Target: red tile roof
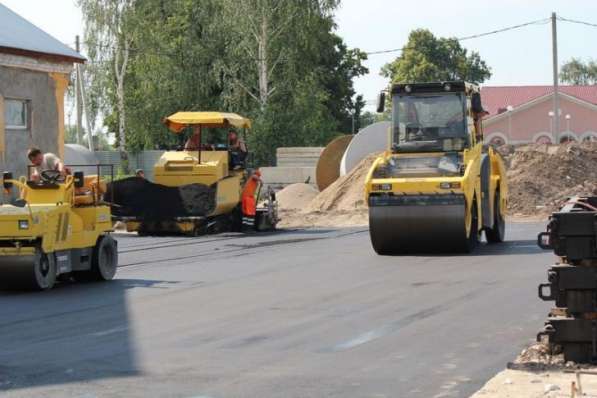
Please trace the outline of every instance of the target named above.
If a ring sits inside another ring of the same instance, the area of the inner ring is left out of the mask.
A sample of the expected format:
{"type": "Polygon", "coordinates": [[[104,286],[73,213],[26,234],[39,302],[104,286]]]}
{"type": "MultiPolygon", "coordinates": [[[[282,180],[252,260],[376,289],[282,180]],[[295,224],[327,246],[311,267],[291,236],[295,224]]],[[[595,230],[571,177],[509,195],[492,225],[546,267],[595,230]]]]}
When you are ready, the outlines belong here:
{"type": "MultiPolygon", "coordinates": [[[[484,109],[488,111],[491,116],[498,114],[500,108],[505,108],[510,105],[515,108],[537,98],[553,93],[553,86],[486,86],[481,89],[482,100],[484,109]]],[[[560,92],[564,93],[590,103],[597,105],[597,84],[590,86],[559,86],[560,92]]]]}

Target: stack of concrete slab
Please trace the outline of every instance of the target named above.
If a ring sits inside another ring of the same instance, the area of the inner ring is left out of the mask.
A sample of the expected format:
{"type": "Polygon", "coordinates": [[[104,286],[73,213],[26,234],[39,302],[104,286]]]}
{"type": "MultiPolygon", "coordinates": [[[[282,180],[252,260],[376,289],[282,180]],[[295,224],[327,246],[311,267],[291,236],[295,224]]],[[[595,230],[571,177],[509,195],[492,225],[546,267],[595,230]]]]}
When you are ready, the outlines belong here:
{"type": "Polygon", "coordinates": [[[322,147],[288,147],[284,148],[278,148],[276,152],[277,162],[277,167],[261,167],[262,178],[265,184],[274,187],[282,187],[296,183],[308,183],[315,186],[316,182],[315,171],[317,163],[323,149],[322,147]]]}

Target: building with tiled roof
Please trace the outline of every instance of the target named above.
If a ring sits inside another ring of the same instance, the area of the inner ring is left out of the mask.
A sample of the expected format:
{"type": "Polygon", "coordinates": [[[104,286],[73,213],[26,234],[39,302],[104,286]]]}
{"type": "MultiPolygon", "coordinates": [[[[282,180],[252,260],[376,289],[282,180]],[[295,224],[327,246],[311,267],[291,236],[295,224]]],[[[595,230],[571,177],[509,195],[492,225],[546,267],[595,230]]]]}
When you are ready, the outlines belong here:
{"type": "Polygon", "coordinates": [[[17,176],[26,174],[28,162],[26,154],[29,147],[36,146],[46,152],[52,152],[62,157],[64,150],[64,96],[70,80],[70,75],[74,63],[82,63],[85,59],[75,51],[40,29],[5,6],[0,3],[0,168],[11,171],[17,176]]]}
{"type": "Polygon", "coordinates": [[[483,87],[481,91],[484,109],[489,113],[484,120],[484,134],[487,142],[517,144],[534,142],[541,143],[551,143],[571,140],[575,141],[592,140],[597,140],[597,85],[592,86],[559,86],[559,93],[560,108],[557,116],[560,120],[560,131],[554,131],[555,117],[553,110],[553,86],[503,86],[495,87],[489,86],[483,87]]]}

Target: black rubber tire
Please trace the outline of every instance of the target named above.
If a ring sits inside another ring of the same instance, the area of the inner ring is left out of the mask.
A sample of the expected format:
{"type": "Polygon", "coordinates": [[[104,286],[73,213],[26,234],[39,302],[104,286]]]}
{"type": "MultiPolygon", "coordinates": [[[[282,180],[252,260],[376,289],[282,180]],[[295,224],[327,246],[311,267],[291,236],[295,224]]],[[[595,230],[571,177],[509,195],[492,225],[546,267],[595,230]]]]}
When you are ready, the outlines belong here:
{"type": "Polygon", "coordinates": [[[501,199],[499,191],[496,191],[494,203],[494,218],[493,227],[485,231],[486,238],[488,243],[499,243],[504,242],[505,238],[505,219],[501,213],[499,204],[501,199]]]}
{"type": "Polygon", "coordinates": [[[87,282],[108,281],[114,279],[118,265],[118,253],[116,241],[109,235],[104,235],[99,238],[93,249],[91,265],[91,269],[87,271],[77,271],[72,273],[73,278],[78,282],[87,282]]]}
{"type": "Polygon", "coordinates": [[[118,265],[118,250],[116,241],[109,235],[105,235],[99,239],[93,251],[92,266],[91,272],[94,276],[96,280],[103,281],[108,281],[113,279],[116,273],[118,265]]]}
{"type": "Polygon", "coordinates": [[[49,290],[55,285],[56,279],[56,265],[54,253],[47,254],[38,249],[35,257],[35,261],[31,268],[31,287],[36,290],[49,290]]]}
{"type": "Polygon", "coordinates": [[[477,246],[479,242],[478,219],[478,215],[476,202],[473,202],[473,205],[471,209],[472,215],[471,226],[470,230],[469,235],[464,245],[464,252],[469,253],[473,252],[477,246]]]}

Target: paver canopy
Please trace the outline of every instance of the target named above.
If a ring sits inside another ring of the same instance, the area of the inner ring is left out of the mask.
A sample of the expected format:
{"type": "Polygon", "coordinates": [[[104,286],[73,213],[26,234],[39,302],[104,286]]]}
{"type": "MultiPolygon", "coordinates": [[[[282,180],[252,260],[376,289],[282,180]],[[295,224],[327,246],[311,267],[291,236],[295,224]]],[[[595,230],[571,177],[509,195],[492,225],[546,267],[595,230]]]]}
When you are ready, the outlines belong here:
{"type": "Polygon", "coordinates": [[[179,133],[187,127],[189,126],[198,125],[205,127],[226,127],[247,128],[251,128],[251,121],[237,114],[232,113],[214,112],[178,112],[165,118],[163,122],[172,132],[179,133]]]}

